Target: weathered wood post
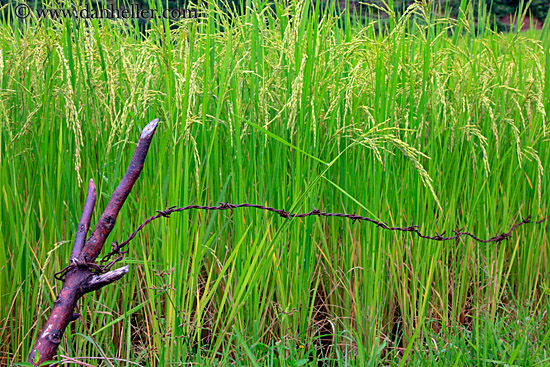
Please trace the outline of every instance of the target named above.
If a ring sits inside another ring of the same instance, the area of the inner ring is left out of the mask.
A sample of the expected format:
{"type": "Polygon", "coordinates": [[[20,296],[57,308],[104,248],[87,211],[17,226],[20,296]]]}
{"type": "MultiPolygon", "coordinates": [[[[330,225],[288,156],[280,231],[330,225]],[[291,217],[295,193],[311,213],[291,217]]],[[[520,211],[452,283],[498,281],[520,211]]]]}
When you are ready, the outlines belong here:
{"type": "Polygon", "coordinates": [[[128,266],[102,273],[103,268],[94,262],[100,253],[107,238],[114,227],[119,212],[141,172],[147,155],[150,144],[158,124],[157,118],[145,126],[141,134],[131,161],[125,174],[112,196],[90,237],[86,241],[86,235],[88,231],[94,206],[96,201],[96,188],[92,179],[89,183],[88,192],[80,221],[78,227],[69,266],[63,270],[64,282],[62,288],[55,301],[49,317],[28,358],[28,362],[36,366],[46,361],[52,360],[56,353],[64,332],[70,322],[78,319],[78,314],[73,313],[78,300],[86,293],[99,289],[123,277],[129,270],[128,266]]]}

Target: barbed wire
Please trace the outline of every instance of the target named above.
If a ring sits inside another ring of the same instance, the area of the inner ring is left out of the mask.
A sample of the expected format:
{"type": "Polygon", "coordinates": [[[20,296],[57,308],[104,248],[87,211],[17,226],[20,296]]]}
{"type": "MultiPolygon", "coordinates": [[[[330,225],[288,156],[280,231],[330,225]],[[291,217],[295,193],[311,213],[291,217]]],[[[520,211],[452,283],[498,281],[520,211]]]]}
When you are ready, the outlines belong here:
{"type": "Polygon", "coordinates": [[[285,219],[302,218],[312,216],[337,217],[351,219],[353,224],[357,221],[365,221],[373,224],[382,229],[392,231],[409,232],[421,238],[436,241],[447,241],[456,240],[463,236],[467,236],[480,243],[498,243],[510,237],[513,231],[520,226],[529,223],[540,224],[550,219],[550,215],[538,221],[531,222],[531,217],[529,216],[511,226],[509,230],[498,235],[493,236],[488,239],[482,239],[471,233],[460,229],[453,231],[454,235],[445,237],[446,230],[440,234],[436,232],[433,236],[423,234],[418,230],[419,226],[413,223],[409,226],[405,227],[393,227],[388,225],[388,223],[352,213],[353,214],[323,212],[315,208],[309,212],[296,214],[287,212],[285,210],[256,204],[244,203],[240,204],[222,203],[217,206],[210,206],[190,205],[183,207],[172,206],[164,210],[158,210],[156,215],[150,217],[140,224],[130,236],[124,241],[120,243],[117,241],[111,244],[112,250],[101,258],[100,264],[75,262],[70,264],[65,268],[55,274],[56,279],[63,281],[66,274],[71,270],[77,267],[88,267],[93,273],[103,273],[109,271],[113,265],[122,260],[128,251],[127,246],[146,225],[159,218],[169,218],[172,213],[190,210],[199,210],[214,211],[233,210],[237,208],[254,208],[275,213],[285,219]]]}

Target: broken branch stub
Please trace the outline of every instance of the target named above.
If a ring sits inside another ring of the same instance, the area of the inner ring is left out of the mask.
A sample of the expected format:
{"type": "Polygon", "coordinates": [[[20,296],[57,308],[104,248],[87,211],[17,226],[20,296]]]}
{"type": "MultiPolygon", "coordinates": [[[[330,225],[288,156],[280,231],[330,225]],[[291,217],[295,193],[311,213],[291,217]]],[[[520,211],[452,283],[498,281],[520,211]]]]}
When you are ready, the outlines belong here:
{"type": "Polygon", "coordinates": [[[84,244],[86,239],[86,235],[89,229],[91,218],[95,204],[96,200],[96,190],[94,182],[91,178],[89,184],[87,196],[85,203],[80,221],[78,225],[77,231],[73,248],[70,258],[70,262],[77,258],[84,244]]]}
{"type": "Polygon", "coordinates": [[[52,360],[56,353],[64,332],[69,323],[77,319],[79,315],[74,313],[77,302],[84,294],[101,288],[123,277],[129,270],[128,265],[102,274],[97,274],[91,271],[99,266],[93,262],[99,254],[107,238],[114,226],[119,212],[141,172],[147,155],[150,144],[156,130],[159,119],[154,119],[142,131],[133,156],[128,168],[124,176],[112,196],[90,237],[85,240],[90,224],[92,214],[96,199],[96,189],[93,180],[89,180],[89,188],[72,251],[69,265],[64,273],[65,279],[62,288],[55,301],[48,319],[29,356],[27,361],[36,366],[46,361],[52,360]]]}

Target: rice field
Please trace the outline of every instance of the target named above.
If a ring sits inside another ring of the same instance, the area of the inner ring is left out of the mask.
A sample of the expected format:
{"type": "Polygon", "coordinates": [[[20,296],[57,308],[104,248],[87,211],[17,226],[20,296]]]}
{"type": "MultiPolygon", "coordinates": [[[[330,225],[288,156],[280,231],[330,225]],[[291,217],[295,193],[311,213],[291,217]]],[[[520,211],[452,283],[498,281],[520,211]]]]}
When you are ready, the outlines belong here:
{"type": "MultiPolygon", "coordinates": [[[[126,169],[142,128],[157,116],[161,120],[139,179],[122,210],[108,243],[125,240],[143,220],[170,206],[254,203],[300,213],[313,210],[366,216],[396,226],[418,225],[421,232],[432,235],[463,229],[485,239],[508,231],[512,225],[531,215],[532,222],[549,217],[550,120],[550,23],[541,30],[497,34],[483,16],[474,22],[472,6],[463,1],[458,20],[430,4],[414,3],[401,16],[388,9],[381,25],[303,1],[248,2],[239,14],[223,11],[213,2],[201,2],[198,19],[181,20],[175,28],[165,20],[153,20],[144,37],[132,23],[118,20],[43,20],[39,22],[7,21],[5,7],[0,25],[0,366],[25,361],[62,285],[52,275],[67,265],[90,178],[95,181],[98,192],[92,229],[126,169]]],[[[125,278],[82,299],[78,306],[81,317],[67,329],[58,350],[63,363],[99,366],[498,366],[542,366],[550,364],[550,285],[549,222],[522,224],[505,242],[481,244],[468,237],[442,242],[423,239],[409,232],[386,231],[372,224],[331,217],[284,218],[262,210],[241,208],[230,211],[185,211],[151,223],[133,240],[122,264],[131,266],[125,278]]]]}

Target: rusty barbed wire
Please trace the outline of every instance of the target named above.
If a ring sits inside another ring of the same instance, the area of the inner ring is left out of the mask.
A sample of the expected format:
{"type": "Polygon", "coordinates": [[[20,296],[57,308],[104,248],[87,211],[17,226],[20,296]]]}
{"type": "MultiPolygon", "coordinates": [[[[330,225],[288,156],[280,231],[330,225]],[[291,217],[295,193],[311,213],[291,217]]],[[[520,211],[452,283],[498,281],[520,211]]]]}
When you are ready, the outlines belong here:
{"type": "Polygon", "coordinates": [[[66,274],[71,270],[77,267],[89,267],[93,273],[103,273],[109,271],[113,265],[120,261],[124,258],[124,254],[128,253],[127,246],[146,225],[159,218],[169,218],[172,213],[190,210],[204,210],[208,211],[217,210],[219,211],[228,210],[232,211],[237,208],[254,208],[276,213],[283,218],[287,219],[308,217],[313,216],[336,217],[349,219],[354,223],[357,221],[365,221],[373,224],[382,229],[392,231],[409,232],[414,234],[421,238],[436,241],[447,241],[456,240],[463,236],[467,236],[480,243],[498,243],[510,237],[513,231],[521,225],[531,223],[540,224],[550,219],[550,215],[538,221],[532,222],[530,216],[516,223],[507,231],[489,238],[490,239],[482,239],[469,232],[460,229],[453,231],[454,235],[445,237],[446,230],[440,234],[436,232],[435,236],[426,235],[421,233],[418,225],[414,225],[414,221],[410,226],[404,227],[391,227],[385,222],[380,221],[364,216],[352,214],[323,212],[315,208],[309,212],[296,214],[287,212],[286,210],[255,204],[246,203],[238,204],[233,204],[226,202],[216,206],[210,206],[190,205],[183,207],[172,206],[164,210],[158,210],[156,215],[150,217],[140,224],[126,240],[120,243],[117,241],[111,244],[112,250],[101,258],[100,265],[93,263],[89,264],[85,264],[73,262],[63,269],[54,275],[56,279],[63,281],[66,274]]]}

